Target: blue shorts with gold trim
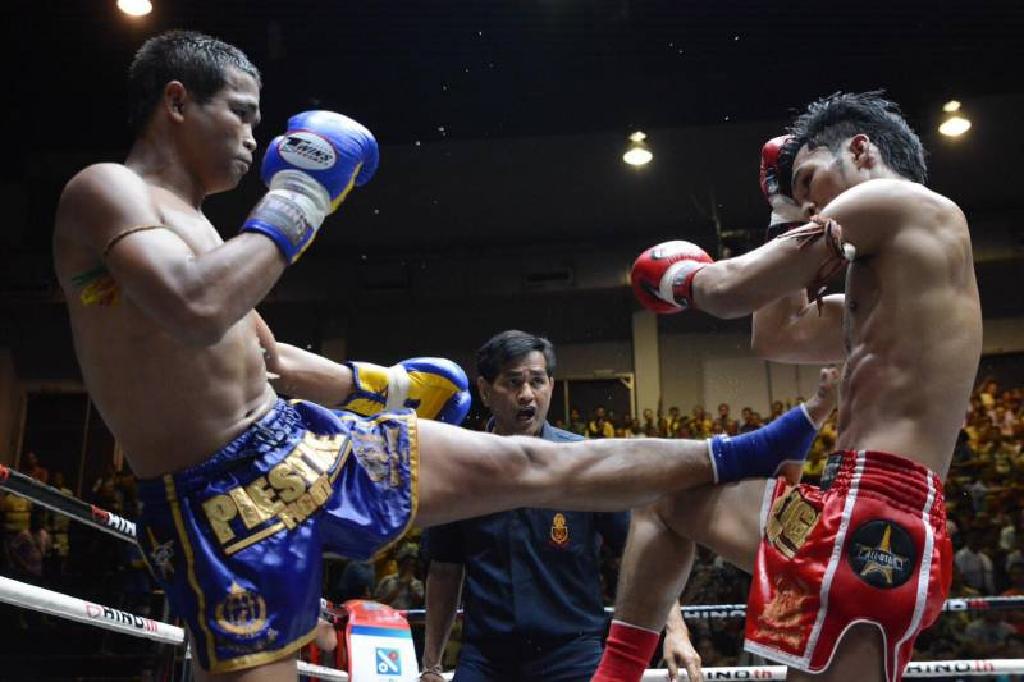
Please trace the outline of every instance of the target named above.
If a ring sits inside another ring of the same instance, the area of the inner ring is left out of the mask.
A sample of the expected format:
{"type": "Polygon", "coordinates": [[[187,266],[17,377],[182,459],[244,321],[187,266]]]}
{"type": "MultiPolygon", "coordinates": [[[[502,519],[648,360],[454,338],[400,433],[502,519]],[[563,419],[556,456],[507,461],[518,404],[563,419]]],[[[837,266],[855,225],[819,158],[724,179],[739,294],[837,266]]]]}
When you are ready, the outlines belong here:
{"type": "Polygon", "coordinates": [[[270,412],[207,461],[182,471],[138,483],[143,506],[138,535],[149,565],[166,592],[176,613],[187,622],[194,654],[205,671],[224,672],[260,665],[289,656],[313,638],[322,590],[322,557],[325,551],[360,559],[368,558],[401,536],[413,521],[417,503],[418,454],[415,415],[412,411],[386,412],[370,418],[330,410],[311,403],[278,401],[270,412]]]}

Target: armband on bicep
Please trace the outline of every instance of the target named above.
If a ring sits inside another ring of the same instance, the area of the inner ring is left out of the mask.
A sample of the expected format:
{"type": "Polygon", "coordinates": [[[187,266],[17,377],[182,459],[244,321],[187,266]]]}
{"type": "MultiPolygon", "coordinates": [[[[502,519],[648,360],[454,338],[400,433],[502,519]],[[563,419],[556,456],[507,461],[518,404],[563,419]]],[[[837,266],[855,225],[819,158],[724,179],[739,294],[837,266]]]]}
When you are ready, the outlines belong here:
{"type": "Polygon", "coordinates": [[[838,258],[845,259],[841,236],[841,228],[835,220],[823,218],[819,216],[813,216],[808,223],[792,228],[778,235],[777,238],[794,240],[801,250],[810,247],[819,240],[824,238],[831,252],[838,258]]]}
{"type": "Polygon", "coordinates": [[[830,254],[807,286],[808,297],[816,303],[820,316],[823,309],[823,298],[826,291],[828,282],[847,266],[855,258],[856,250],[853,245],[842,241],[842,231],[840,225],[834,220],[814,215],[807,224],[791,229],[775,238],[780,239],[792,239],[800,250],[808,248],[823,238],[830,254]]]}
{"type": "Polygon", "coordinates": [[[139,225],[123,230],[108,240],[101,253],[101,258],[106,258],[114,247],[124,239],[129,236],[142,232],[157,229],[171,229],[165,225],[159,224],[148,224],[146,225],[139,225]]]}
{"type": "Polygon", "coordinates": [[[101,251],[101,262],[88,270],[73,275],[71,279],[73,287],[77,290],[79,301],[85,306],[112,306],[120,302],[122,295],[122,289],[103,261],[108,257],[113,248],[127,237],[145,231],[157,229],[171,229],[164,225],[158,224],[148,224],[136,226],[122,230],[108,240],[101,251]]]}

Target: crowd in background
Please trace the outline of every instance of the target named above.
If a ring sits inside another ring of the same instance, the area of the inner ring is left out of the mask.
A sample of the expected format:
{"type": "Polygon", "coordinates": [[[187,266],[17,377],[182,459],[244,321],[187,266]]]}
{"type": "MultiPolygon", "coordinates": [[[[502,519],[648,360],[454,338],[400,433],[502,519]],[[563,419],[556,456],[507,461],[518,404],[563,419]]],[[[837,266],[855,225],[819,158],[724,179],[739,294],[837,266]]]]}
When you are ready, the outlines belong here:
{"type": "MultiPolygon", "coordinates": [[[[163,603],[137,546],[76,522],[16,495],[0,492],[0,526],[3,536],[0,558],[0,573],[20,581],[49,588],[100,604],[158,619],[163,618],[163,603]]],[[[124,637],[21,609],[1,606],[9,645],[20,651],[53,648],[51,637],[74,631],[74,637],[61,637],[60,653],[79,651],[111,654],[144,652],[149,645],[148,641],[124,637]]],[[[82,497],[91,504],[131,520],[137,518],[139,510],[135,476],[128,470],[117,472],[111,463],[96,480],[84,488],[82,497]]],[[[48,469],[46,459],[28,451],[21,459],[21,472],[72,496],[63,471],[48,469]]]]}
{"type": "Polygon", "coordinates": [[[559,418],[554,419],[554,426],[571,431],[587,438],[635,438],[648,437],[671,438],[704,438],[718,434],[732,435],[754,430],[783,413],[787,407],[782,401],[774,401],[767,420],[758,412],[749,407],[743,407],[738,419],[734,418],[729,403],[720,403],[713,415],[700,405],[694,407],[689,415],[683,415],[678,407],[670,407],[665,415],[660,410],[645,409],[641,419],[627,414],[620,416],[600,405],[594,408],[588,418],[584,418],[579,408],[571,408],[568,423],[559,418]]]}
{"type": "MultiPolygon", "coordinates": [[[[1021,451],[1024,429],[1020,388],[1006,389],[993,380],[984,382],[973,395],[945,486],[950,532],[956,550],[951,596],[1024,595],[1024,462],[1021,451]]],[[[139,614],[160,618],[161,599],[135,546],[68,520],[12,494],[0,494],[3,536],[2,574],[139,614]]],[[[766,417],[744,406],[736,419],[729,404],[721,403],[712,413],[697,405],[687,416],[674,406],[663,412],[646,409],[640,418],[617,414],[598,405],[587,412],[572,407],[567,424],[555,419],[556,425],[590,438],[633,437],[701,438],[720,433],[735,434],[754,429],[782,414],[790,405],[777,400],[766,417]]],[[[370,597],[400,609],[423,608],[427,565],[420,557],[416,530],[375,562],[328,560],[323,593],[334,602],[370,597]]],[[[919,638],[916,659],[1024,658],[1024,610],[990,610],[981,612],[946,614],[919,638]]],[[[702,548],[699,552],[682,601],[689,604],[730,604],[746,602],[749,577],[702,548]]],[[[743,620],[690,621],[692,639],[706,666],[750,664],[751,660],[742,650],[743,620]]],[[[86,489],[85,500],[130,519],[139,513],[133,475],[110,468],[86,489]]],[[[833,420],[820,431],[804,469],[805,479],[819,479],[837,438],[833,420]]],[[[74,625],[19,609],[7,609],[10,623],[29,640],[38,627],[51,632],[74,625]]],[[[20,459],[23,473],[70,493],[61,471],[48,471],[45,457],[28,452],[20,459]]],[[[121,649],[145,645],[93,631],[85,635],[86,647],[121,649]]],[[[605,555],[602,572],[605,604],[613,604],[618,559],[605,555]]],[[[458,649],[457,626],[445,662],[451,666],[458,649]]]]}

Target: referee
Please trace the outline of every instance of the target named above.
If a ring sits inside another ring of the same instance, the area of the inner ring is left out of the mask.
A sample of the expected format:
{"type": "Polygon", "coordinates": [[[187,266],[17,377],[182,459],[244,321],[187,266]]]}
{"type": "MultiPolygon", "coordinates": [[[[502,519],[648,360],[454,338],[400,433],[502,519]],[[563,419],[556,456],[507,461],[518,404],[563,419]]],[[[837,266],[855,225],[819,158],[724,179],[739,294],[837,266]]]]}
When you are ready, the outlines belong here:
{"type": "MultiPolygon", "coordinates": [[[[603,608],[599,551],[603,542],[615,556],[621,555],[629,527],[629,512],[599,513],[523,508],[428,529],[424,535],[424,547],[431,561],[426,587],[426,629],[421,682],[440,682],[442,655],[465,584],[463,639],[454,682],[510,682],[515,681],[588,682],[600,659],[607,618],[603,608]]],[[[550,426],[547,417],[556,363],[554,347],[547,339],[511,329],[497,334],[477,351],[478,388],[483,402],[494,414],[488,429],[500,435],[530,435],[553,441],[580,441],[582,436],[550,426]]]]}

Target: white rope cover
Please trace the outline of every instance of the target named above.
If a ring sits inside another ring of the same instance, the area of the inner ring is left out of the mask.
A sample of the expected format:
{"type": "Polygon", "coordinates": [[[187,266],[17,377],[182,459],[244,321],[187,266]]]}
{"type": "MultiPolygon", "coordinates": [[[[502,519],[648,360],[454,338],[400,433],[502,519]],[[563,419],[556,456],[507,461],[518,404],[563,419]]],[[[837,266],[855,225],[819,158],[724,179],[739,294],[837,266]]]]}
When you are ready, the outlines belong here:
{"type": "Polygon", "coordinates": [[[165,643],[178,645],[184,643],[184,630],[179,627],[156,621],[124,611],[100,605],[60,593],[0,576],[0,600],[6,603],[138,637],[142,637],[165,643]]]}
{"type": "MultiPolygon", "coordinates": [[[[921,678],[979,676],[992,676],[1002,674],[1019,674],[1024,672],[1024,659],[988,659],[986,660],[955,660],[924,662],[912,662],[905,670],[904,678],[921,678]]],[[[758,667],[737,667],[703,668],[702,672],[706,680],[786,680],[786,666],[760,666],[758,667]]],[[[648,669],[642,678],[645,682],[658,680],[664,682],[667,678],[667,671],[648,669]]],[[[680,679],[687,679],[685,672],[680,670],[680,679]]]]}
{"type": "MultiPolygon", "coordinates": [[[[57,592],[0,576],[0,601],[79,622],[137,637],[141,637],[172,645],[185,644],[185,634],[182,628],[109,607],[96,604],[57,592]]],[[[905,678],[955,676],[987,676],[1003,674],[1024,674],[1024,659],[989,659],[985,660],[956,660],[912,663],[906,668],[905,678]]],[[[703,668],[705,680],[786,680],[785,666],[761,666],[757,667],[733,667],[703,668]]],[[[299,675],[340,682],[348,682],[348,676],[344,671],[299,661],[297,666],[299,675]]],[[[642,679],[646,682],[663,681],[667,679],[667,671],[662,669],[648,669],[642,679]]],[[[453,674],[445,673],[444,678],[449,681],[453,674]]],[[[685,672],[680,672],[681,679],[686,679],[685,672]]]]}
{"type": "MultiPolygon", "coordinates": [[[[1024,672],[1024,659],[992,659],[975,661],[967,660],[911,663],[906,669],[905,678],[918,678],[988,676],[1003,674],[1019,674],[1024,672]]],[[[758,667],[727,667],[703,668],[702,672],[705,680],[786,680],[786,670],[785,666],[762,666],[758,667]]],[[[641,679],[645,682],[665,682],[668,678],[666,669],[647,669],[641,679]]],[[[347,682],[347,675],[342,673],[335,677],[323,678],[347,682]]],[[[687,680],[686,672],[681,670],[678,679],[687,680]]],[[[446,673],[442,676],[447,680],[452,680],[453,673],[446,673]]]]}
{"type": "MultiPolygon", "coordinates": [[[[943,611],[971,612],[994,609],[1024,609],[1024,595],[1011,595],[1009,596],[989,596],[969,598],[950,598],[944,602],[943,611]]],[[[719,619],[746,618],[746,604],[713,604],[711,605],[687,605],[679,607],[685,619],[715,620],[719,619]]],[[[401,611],[412,622],[422,622],[425,618],[425,608],[401,611]]],[[[325,600],[321,601],[325,614],[339,608],[325,600]]],[[[605,614],[614,615],[614,609],[606,606],[605,614]]],[[[463,611],[459,609],[457,613],[460,617],[463,611]]]]}
{"type": "Polygon", "coordinates": [[[316,677],[322,680],[329,680],[341,682],[348,682],[348,674],[343,671],[336,669],[299,661],[297,665],[297,670],[300,675],[306,677],[316,677]]]}

